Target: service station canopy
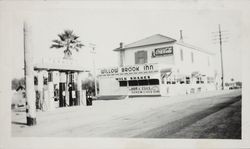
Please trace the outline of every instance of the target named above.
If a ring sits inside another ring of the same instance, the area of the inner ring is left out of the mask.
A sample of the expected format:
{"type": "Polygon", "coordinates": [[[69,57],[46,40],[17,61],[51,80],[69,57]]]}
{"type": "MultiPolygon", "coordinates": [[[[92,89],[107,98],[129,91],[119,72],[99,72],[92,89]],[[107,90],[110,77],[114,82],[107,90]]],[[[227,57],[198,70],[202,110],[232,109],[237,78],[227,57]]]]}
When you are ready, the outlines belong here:
{"type": "Polygon", "coordinates": [[[34,70],[45,70],[62,71],[66,71],[83,72],[88,72],[82,65],[81,63],[76,61],[72,59],[63,59],[47,58],[43,58],[35,63],[34,64],[34,70]]]}

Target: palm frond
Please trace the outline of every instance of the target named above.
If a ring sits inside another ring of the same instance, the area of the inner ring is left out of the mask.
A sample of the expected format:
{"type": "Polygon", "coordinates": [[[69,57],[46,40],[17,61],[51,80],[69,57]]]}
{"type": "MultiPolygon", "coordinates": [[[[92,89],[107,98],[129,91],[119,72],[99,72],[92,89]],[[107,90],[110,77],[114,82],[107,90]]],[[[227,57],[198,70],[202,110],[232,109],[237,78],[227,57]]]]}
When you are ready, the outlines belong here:
{"type": "Polygon", "coordinates": [[[59,37],[61,41],[65,41],[66,39],[64,34],[58,34],[59,37]]]}
{"type": "Polygon", "coordinates": [[[78,42],[74,40],[70,40],[70,43],[74,44],[74,43],[78,42]]]}
{"type": "Polygon", "coordinates": [[[78,53],[79,49],[75,47],[74,49],[75,49],[78,53]]]}
{"type": "Polygon", "coordinates": [[[57,44],[53,44],[49,47],[52,48],[61,48],[65,46],[57,44]]]}
{"type": "Polygon", "coordinates": [[[56,39],[57,40],[53,40],[51,41],[58,44],[62,44],[62,42],[56,39]]]}
{"type": "Polygon", "coordinates": [[[63,47],[67,49],[64,50],[64,54],[70,56],[72,55],[72,51],[73,49],[77,51],[78,52],[80,48],[81,48],[85,45],[80,42],[82,41],[76,40],[80,37],[76,35],[75,35],[72,30],[66,29],[68,30],[64,30],[64,32],[60,34],[58,34],[59,39],[52,40],[53,43],[50,48],[63,48],[63,47]]]}
{"type": "Polygon", "coordinates": [[[64,34],[66,37],[67,39],[68,37],[68,39],[72,37],[73,33],[73,31],[71,30],[66,30],[65,29],[64,34]]]}
{"type": "Polygon", "coordinates": [[[74,38],[74,40],[76,40],[80,37],[75,35],[74,38]]]}
{"type": "Polygon", "coordinates": [[[78,43],[77,45],[76,43],[76,47],[81,48],[84,46],[82,43],[78,43]]]}
{"type": "Polygon", "coordinates": [[[72,55],[72,52],[70,50],[66,49],[65,51],[64,49],[64,53],[70,55],[72,55]]]}

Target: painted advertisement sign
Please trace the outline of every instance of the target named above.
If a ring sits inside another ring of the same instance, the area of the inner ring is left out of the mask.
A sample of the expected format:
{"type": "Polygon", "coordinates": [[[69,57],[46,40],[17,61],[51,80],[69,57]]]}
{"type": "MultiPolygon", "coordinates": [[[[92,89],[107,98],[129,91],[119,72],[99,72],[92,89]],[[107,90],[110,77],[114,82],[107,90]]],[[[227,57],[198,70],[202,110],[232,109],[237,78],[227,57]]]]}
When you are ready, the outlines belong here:
{"type": "Polygon", "coordinates": [[[159,71],[156,64],[146,64],[142,65],[138,65],[128,66],[118,67],[108,68],[100,69],[99,74],[99,76],[112,76],[116,75],[133,74],[138,74],[153,72],[157,72],[159,71]]]}
{"type": "Polygon", "coordinates": [[[170,47],[165,47],[153,49],[155,50],[152,52],[152,57],[154,58],[155,57],[162,56],[173,55],[173,46],[168,46],[170,47]]]}
{"type": "Polygon", "coordinates": [[[160,95],[160,89],[159,85],[151,85],[149,86],[137,86],[129,87],[129,94],[132,95],[136,95],[134,96],[139,95],[160,95]]]}

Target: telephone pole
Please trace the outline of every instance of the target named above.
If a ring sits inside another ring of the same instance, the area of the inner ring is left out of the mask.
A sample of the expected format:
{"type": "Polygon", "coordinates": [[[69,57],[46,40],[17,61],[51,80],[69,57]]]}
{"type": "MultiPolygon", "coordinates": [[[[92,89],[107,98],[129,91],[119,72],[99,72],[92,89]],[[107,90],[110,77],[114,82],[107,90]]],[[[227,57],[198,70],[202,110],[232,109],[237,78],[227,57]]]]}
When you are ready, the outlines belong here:
{"type": "Polygon", "coordinates": [[[221,71],[222,75],[221,77],[222,85],[221,83],[222,89],[223,91],[224,89],[224,72],[223,63],[223,59],[222,44],[222,39],[221,30],[220,23],[218,27],[219,27],[219,38],[220,50],[221,64],[221,71]]]}
{"type": "Polygon", "coordinates": [[[216,43],[217,41],[219,42],[220,50],[220,55],[221,71],[221,89],[224,90],[224,73],[223,58],[223,52],[222,47],[223,49],[223,43],[227,41],[224,40],[229,38],[224,38],[223,35],[223,31],[221,29],[220,23],[218,26],[218,32],[212,32],[217,34],[215,36],[216,38],[214,39],[216,43]]]}
{"type": "Polygon", "coordinates": [[[24,59],[25,77],[25,81],[26,99],[26,109],[27,125],[29,126],[36,125],[36,110],[35,99],[34,80],[34,75],[33,60],[33,56],[32,35],[31,37],[32,31],[30,23],[24,22],[23,28],[24,36],[24,59]]]}

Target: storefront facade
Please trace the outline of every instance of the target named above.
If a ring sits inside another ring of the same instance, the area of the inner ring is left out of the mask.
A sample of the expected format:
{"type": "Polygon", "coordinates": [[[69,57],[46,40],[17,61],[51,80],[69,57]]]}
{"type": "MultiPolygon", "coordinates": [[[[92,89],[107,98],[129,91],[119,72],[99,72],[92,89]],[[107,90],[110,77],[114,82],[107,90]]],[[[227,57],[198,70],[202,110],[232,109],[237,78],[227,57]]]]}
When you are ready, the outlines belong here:
{"type": "Polygon", "coordinates": [[[157,34],[130,44],[126,45],[121,44],[120,47],[114,50],[118,53],[119,59],[119,66],[112,68],[106,68],[100,69],[99,75],[100,91],[100,96],[105,95],[130,95],[128,96],[153,95],[170,96],[180,94],[186,94],[211,90],[215,90],[215,83],[214,54],[202,50],[186,43],[161,35],[157,34]],[[128,72],[124,71],[126,70],[131,70],[128,72]]]}

